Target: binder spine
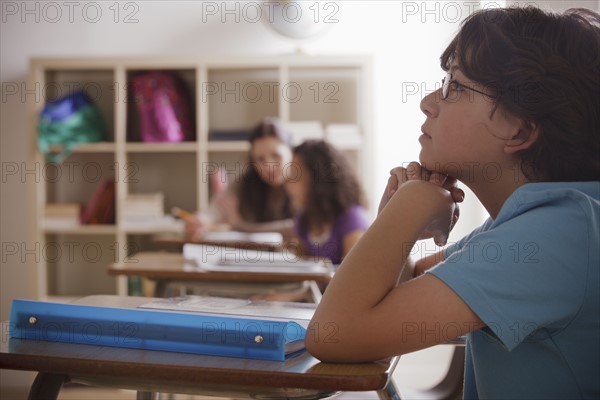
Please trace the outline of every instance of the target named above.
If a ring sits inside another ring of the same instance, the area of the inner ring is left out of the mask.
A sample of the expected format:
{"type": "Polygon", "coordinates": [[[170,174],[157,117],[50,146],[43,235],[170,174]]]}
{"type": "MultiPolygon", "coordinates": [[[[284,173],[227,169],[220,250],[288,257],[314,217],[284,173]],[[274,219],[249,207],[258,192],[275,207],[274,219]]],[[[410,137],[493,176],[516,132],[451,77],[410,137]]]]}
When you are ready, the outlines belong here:
{"type": "Polygon", "coordinates": [[[209,355],[285,361],[285,342],[304,339],[304,329],[292,322],[285,322],[214,316],[186,313],[133,309],[111,308],[65,304],[37,302],[25,300],[14,300],[12,305],[9,332],[11,338],[141,349],[169,351],[209,355]]]}

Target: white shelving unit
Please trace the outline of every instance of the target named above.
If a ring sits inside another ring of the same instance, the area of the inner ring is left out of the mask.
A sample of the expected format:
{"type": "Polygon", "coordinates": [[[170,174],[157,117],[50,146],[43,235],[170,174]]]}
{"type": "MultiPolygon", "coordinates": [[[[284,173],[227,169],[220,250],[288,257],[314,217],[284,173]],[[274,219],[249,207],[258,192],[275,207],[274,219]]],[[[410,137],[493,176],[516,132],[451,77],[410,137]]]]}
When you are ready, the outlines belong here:
{"type": "MultiPolygon", "coordinates": [[[[38,266],[38,297],[43,299],[55,296],[76,296],[100,293],[127,294],[127,280],[108,277],[105,267],[110,263],[124,260],[128,254],[142,249],[148,235],[180,228],[160,226],[129,227],[123,220],[122,207],[129,193],[164,193],[166,211],[175,206],[195,211],[208,208],[210,194],[207,175],[216,164],[234,171],[246,162],[249,145],[246,141],[233,140],[211,141],[208,136],[211,131],[249,129],[266,116],[278,116],[285,122],[318,121],[325,127],[331,124],[353,125],[360,134],[359,143],[339,143],[339,148],[349,156],[368,195],[372,193],[371,59],[365,56],[340,56],[330,57],[295,55],[290,56],[220,58],[88,58],[34,59],[31,63],[31,85],[37,89],[35,101],[31,101],[31,134],[35,139],[38,114],[46,102],[76,89],[84,88],[100,109],[108,128],[107,142],[79,145],[62,166],[50,167],[44,161],[33,140],[32,159],[48,176],[41,172],[31,206],[35,216],[34,241],[41,248],[38,266]],[[136,109],[128,88],[133,74],[152,70],[169,70],[178,72],[190,93],[196,122],[196,141],[181,143],[145,143],[132,140],[137,129],[136,109]],[[115,179],[116,187],[116,223],[112,225],[52,226],[44,222],[44,204],[51,202],[87,203],[100,179],[115,179]]],[[[368,199],[372,208],[374,199],[368,199]]]]}

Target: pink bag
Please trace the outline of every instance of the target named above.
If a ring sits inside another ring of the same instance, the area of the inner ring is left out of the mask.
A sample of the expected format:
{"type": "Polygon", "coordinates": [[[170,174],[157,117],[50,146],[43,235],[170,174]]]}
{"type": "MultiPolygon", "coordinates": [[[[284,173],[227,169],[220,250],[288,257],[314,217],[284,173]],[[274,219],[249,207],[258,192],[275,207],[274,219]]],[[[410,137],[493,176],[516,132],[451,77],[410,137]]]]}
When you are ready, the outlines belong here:
{"type": "Polygon", "coordinates": [[[184,84],[174,71],[152,71],[132,78],[132,84],[140,122],[139,139],[144,142],[177,142],[195,140],[194,124],[188,95],[184,84]]]}

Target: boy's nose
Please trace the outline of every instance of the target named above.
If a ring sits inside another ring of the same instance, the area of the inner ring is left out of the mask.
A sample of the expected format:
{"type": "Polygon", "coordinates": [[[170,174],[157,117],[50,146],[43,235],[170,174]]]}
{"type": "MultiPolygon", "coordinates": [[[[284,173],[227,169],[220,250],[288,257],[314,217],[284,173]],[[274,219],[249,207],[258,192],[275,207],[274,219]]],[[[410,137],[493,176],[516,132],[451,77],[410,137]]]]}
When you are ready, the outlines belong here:
{"type": "Polygon", "coordinates": [[[428,117],[434,117],[438,115],[439,105],[437,99],[440,94],[438,92],[442,89],[439,89],[427,95],[421,100],[420,107],[421,111],[428,117]]]}

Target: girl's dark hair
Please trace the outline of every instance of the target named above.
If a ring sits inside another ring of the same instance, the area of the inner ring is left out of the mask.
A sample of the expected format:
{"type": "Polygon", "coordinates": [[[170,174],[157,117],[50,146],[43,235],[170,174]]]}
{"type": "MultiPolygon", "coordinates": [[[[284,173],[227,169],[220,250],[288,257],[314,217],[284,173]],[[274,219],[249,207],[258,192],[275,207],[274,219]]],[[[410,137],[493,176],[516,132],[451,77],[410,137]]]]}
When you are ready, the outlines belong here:
{"type": "Polygon", "coordinates": [[[521,152],[521,169],[528,178],[535,181],[600,181],[600,15],[588,9],[571,9],[562,14],[554,14],[532,7],[521,8],[489,9],[476,12],[464,21],[460,31],[441,56],[441,67],[447,71],[455,60],[466,77],[487,87],[495,106],[492,114],[499,109],[522,119],[528,127],[538,129],[539,137],[531,147],[521,152]]]}
{"type": "MultiPolygon", "coordinates": [[[[293,214],[291,203],[283,187],[273,187],[262,180],[257,171],[252,160],[249,160],[249,168],[245,168],[244,173],[241,178],[237,190],[237,194],[239,201],[238,211],[244,221],[259,223],[291,218],[293,214]]],[[[254,127],[248,139],[252,146],[256,140],[263,138],[270,137],[276,138],[291,148],[292,142],[291,134],[283,128],[280,121],[277,118],[269,117],[254,127]]]]}
{"type": "Polygon", "coordinates": [[[354,205],[365,205],[364,195],[358,180],[345,156],[330,144],[322,140],[308,140],[293,149],[294,155],[300,158],[303,164],[302,168],[297,171],[301,174],[309,174],[312,180],[307,198],[307,203],[299,221],[301,230],[306,231],[311,227],[317,227],[332,223],[337,217],[341,215],[354,205]]]}

